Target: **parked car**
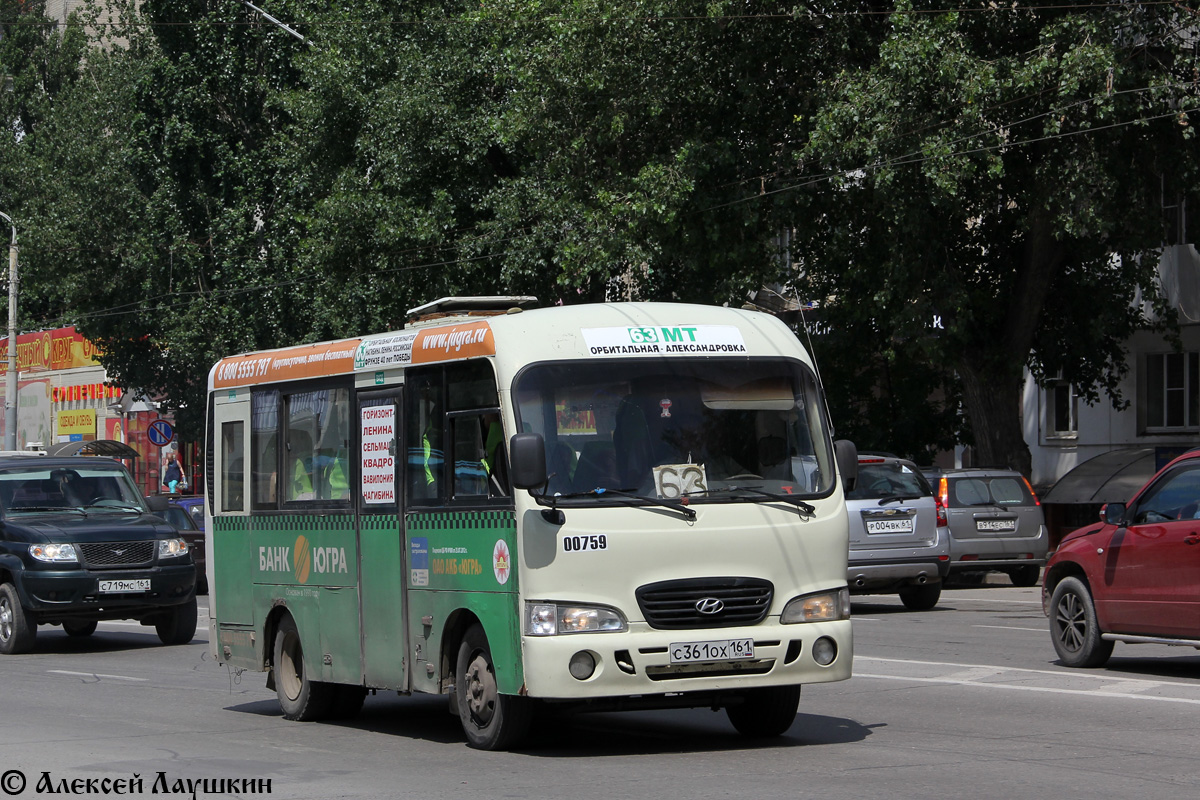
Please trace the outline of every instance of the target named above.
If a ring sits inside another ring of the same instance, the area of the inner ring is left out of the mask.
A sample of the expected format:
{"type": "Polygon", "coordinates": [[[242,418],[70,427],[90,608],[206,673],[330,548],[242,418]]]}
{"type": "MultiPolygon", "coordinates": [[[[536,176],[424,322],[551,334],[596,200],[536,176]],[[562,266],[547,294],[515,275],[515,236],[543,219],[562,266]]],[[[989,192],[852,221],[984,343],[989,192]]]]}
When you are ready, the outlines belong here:
{"type": "Polygon", "coordinates": [[[1062,663],[1075,667],[1099,667],[1108,661],[1116,642],[1170,644],[1200,648],[1200,450],[1194,450],[1170,462],[1127,503],[1110,503],[1101,508],[1100,522],[1068,533],[1048,563],[1042,593],[1044,610],[1049,617],[1052,641],[1062,663]]]}
{"type": "Polygon", "coordinates": [[[858,475],[854,488],[847,493],[850,540],[847,578],[850,591],[856,594],[898,593],[905,606],[915,610],[926,610],[936,606],[950,562],[950,542],[945,527],[938,527],[938,511],[932,488],[920,471],[912,462],[890,455],[859,454],[858,475]]]}
{"type": "MultiPolygon", "coordinates": [[[[168,498],[168,506],[158,514],[172,525],[188,543],[189,551],[196,566],[197,578],[197,594],[207,594],[206,562],[205,553],[205,532],[196,523],[191,510],[195,505],[185,505],[180,499],[168,498]]],[[[202,506],[198,506],[201,510],[202,519],[202,506]]]]}
{"type": "Polygon", "coordinates": [[[951,552],[950,575],[977,572],[997,571],[1007,573],[1015,586],[1036,586],[1047,557],[1049,539],[1042,508],[1027,479],[1017,471],[995,468],[957,468],[938,470],[936,490],[939,520],[949,531],[951,552]]]}
{"type": "Polygon", "coordinates": [[[205,528],[204,496],[200,495],[175,495],[171,497],[172,503],[181,507],[186,510],[199,531],[204,532],[205,528]]]}
{"type": "Polygon", "coordinates": [[[196,572],[187,541],[151,510],[151,503],[141,494],[127,470],[118,462],[104,457],[0,456],[0,653],[13,654],[32,650],[39,625],[61,625],[69,636],[91,636],[100,620],[133,619],[154,627],[163,644],[182,644],[191,640],[197,627],[196,572]]]}

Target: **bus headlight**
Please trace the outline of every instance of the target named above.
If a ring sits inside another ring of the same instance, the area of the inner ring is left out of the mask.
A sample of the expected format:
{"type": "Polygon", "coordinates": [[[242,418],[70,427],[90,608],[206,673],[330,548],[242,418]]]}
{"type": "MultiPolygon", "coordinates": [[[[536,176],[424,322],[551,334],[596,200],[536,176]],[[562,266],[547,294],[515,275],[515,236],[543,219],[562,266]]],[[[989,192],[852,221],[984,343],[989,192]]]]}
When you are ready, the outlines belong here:
{"type": "Polygon", "coordinates": [[[850,619],[850,599],[848,589],[843,588],[838,590],[806,595],[794,598],[786,604],[779,621],[784,624],[791,624],[850,619]]]}
{"type": "Polygon", "coordinates": [[[627,630],[627,624],[622,615],[614,609],[600,606],[565,605],[550,603],[526,603],[524,630],[525,635],[536,636],[550,636],[564,634],[588,632],[614,632],[627,630]]]}
{"type": "Polygon", "coordinates": [[[75,548],[72,544],[52,544],[35,544],[29,546],[29,552],[32,557],[42,562],[77,562],[78,560],[75,548]]]}
{"type": "Polygon", "coordinates": [[[162,559],[182,556],[187,554],[188,550],[187,542],[181,538],[172,538],[158,541],[158,558],[162,559]]]}

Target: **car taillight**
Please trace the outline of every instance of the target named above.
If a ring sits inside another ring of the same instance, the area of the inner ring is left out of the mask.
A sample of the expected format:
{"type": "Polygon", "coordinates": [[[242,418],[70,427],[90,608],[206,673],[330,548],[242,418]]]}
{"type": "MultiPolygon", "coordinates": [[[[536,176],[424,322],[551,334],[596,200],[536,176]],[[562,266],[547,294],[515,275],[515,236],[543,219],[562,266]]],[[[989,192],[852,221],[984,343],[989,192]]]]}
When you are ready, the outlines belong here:
{"type": "Polygon", "coordinates": [[[939,489],[938,494],[935,498],[937,518],[937,526],[942,527],[948,525],[946,509],[948,505],[948,481],[945,477],[941,477],[939,483],[939,489]]]}
{"type": "Polygon", "coordinates": [[[1030,494],[1033,498],[1036,505],[1040,506],[1040,501],[1036,495],[1033,491],[1028,479],[1022,476],[1022,480],[1023,480],[1030,494]]]}

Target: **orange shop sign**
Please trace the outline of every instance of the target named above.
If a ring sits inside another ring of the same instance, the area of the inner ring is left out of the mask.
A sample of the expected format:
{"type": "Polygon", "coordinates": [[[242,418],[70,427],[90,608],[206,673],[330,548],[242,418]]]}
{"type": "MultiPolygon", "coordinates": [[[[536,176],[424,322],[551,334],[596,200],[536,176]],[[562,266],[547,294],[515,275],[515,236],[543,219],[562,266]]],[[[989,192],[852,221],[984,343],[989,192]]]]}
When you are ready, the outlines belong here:
{"type": "MultiPolygon", "coordinates": [[[[99,350],[89,341],[77,333],[74,325],[65,328],[22,334],[17,337],[17,369],[22,372],[29,371],[42,372],[92,366],[98,365],[99,350]]],[[[8,340],[5,336],[0,341],[0,375],[7,373],[8,357],[8,340]]]]}

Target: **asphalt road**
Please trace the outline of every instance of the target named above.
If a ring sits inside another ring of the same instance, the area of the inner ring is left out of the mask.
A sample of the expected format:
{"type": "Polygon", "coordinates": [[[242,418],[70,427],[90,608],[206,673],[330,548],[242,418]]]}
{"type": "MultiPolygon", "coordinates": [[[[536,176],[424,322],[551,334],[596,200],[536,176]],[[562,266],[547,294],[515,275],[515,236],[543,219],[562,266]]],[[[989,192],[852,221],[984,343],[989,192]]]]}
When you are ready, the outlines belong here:
{"type": "Polygon", "coordinates": [[[932,612],[909,612],[893,597],[855,598],[855,677],[847,682],[806,687],[795,725],[785,737],[761,745],[737,736],[723,714],[702,710],[589,715],[546,720],[530,748],[509,754],[468,750],[443,698],[370,696],[360,717],[349,723],[304,724],[284,721],[262,674],[233,672],[212,662],[203,635],[188,646],[161,647],[152,629],[106,622],[90,640],[70,639],[56,629],[41,629],[34,654],[0,658],[0,796],[39,797],[39,781],[65,796],[120,796],[98,782],[141,778],[142,796],[189,797],[187,779],[270,780],[270,792],[198,793],[200,797],[344,798],[847,798],[1194,798],[1200,778],[1200,652],[1176,648],[1118,645],[1109,667],[1085,672],[1057,665],[1036,590],[994,585],[947,591],[932,612]]]}

